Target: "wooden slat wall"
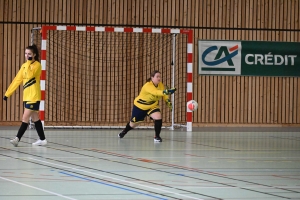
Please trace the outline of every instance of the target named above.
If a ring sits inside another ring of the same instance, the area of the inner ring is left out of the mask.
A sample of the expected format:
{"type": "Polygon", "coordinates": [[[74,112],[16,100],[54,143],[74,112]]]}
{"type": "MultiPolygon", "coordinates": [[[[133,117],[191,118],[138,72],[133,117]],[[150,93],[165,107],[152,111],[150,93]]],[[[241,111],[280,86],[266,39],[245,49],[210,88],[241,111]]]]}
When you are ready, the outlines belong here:
{"type": "MultiPolygon", "coordinates": [[[[256,77],[234,76],[199,76],[197,66],[197,39],[220,40],[254,40],[300,42],[299,12],[300,8],[299,0],[166,0],[34,0],[0,0],[0,61],[1,79],[0,84],[1,94],[4,94],[8,86],[14,77],[20,66],[24,61],[24,49],[30,42],[30,30],[43,24],[64,24],[123,25],[173,27],[185,27],[194,31],[194,98],[199,102],[199,109],[194,114],[195,125],[214,125],[218,126],[231,125],[235,126],[240,125],[300,125],[300,78],[294,77],[256,77]]],[[[19,123],[23,114],[22,97],[22,90],[18,89],[8,102],[0,101],[0,124],[14,125],[19,123]]]]}

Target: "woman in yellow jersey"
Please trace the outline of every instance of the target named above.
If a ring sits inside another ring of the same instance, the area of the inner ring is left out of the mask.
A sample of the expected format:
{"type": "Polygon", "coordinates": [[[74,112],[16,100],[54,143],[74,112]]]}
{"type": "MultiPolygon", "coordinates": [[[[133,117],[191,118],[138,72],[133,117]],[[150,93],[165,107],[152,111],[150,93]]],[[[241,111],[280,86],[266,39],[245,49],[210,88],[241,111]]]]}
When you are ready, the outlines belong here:
{"type": "Polygon", "coordinates": [[[30,117],[34,121],[37,132],[39,136],[39,139],[31,145],[37,145],[39,146],[48,144],[46,140],[42,124],[39,118],[39,114],[38,114],[41,97],[40,79],[41,71],[41,65],[39,61],[39,52],[36,46],[37,45],[27,46],[25,52],[25,57],[27,61],[22,65],[19,71],[14,79],[8,88],[5,94],[4,98],[5,102],[14,92],[19,86],[23,81],[23,95],[24,111],[22,119],[22,123],[17,134],[15,138],[9,141],[15,146],[18,146],[18,143],[25,132],[27,128],[30,117]]]}
{"type": "Polygon", "coordinates": [[[124,130],[118,134],[119,138],[123,138],[127,133],[129,131],[137,126],[139,122],[142,122],[146,116],[150,116],[154,120],[154,124],[155,132],[154,142],[162,142],[160,135],[162,124],[162,118],[159,105],[158,104],[159,100],[163,97],[169,108],[172,109],[172,104],[167,95],[172,94],[176,91],[176,88],[169,89],[165,89],[164,85],[161,82],[161,74],[157,69],[151,73],[151,76],[143,86],[141,90],[139,95],[135,98],[130,121],[126,126],[124,130]]]}

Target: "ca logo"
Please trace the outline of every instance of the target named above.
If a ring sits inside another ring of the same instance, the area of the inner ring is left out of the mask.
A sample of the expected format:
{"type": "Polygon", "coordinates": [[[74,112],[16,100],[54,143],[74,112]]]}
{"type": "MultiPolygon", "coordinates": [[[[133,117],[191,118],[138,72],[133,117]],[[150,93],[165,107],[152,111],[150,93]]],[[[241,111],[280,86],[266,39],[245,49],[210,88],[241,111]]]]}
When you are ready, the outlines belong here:
{"type": "Polygon", "coordinates": [[[202,55],[202,59],[203,63],[209,66],[219,65],[220,64],[227,61],[228,66],[234,66],[232,59],[232,58],[238,54],[238,45],[236,45],[230,48],[229,48],[226,46],[221,46],[219,49],[219,51],[217,46],[212,46],[208,48],[204,51],[202,55]],[[209,61],[205,60],[206,56],[213,51],[216,51],[217,49],[218,51],[213,61],[209,61]],[[224,54],[225,55],[222,59],[221,56],[224,54]]]}

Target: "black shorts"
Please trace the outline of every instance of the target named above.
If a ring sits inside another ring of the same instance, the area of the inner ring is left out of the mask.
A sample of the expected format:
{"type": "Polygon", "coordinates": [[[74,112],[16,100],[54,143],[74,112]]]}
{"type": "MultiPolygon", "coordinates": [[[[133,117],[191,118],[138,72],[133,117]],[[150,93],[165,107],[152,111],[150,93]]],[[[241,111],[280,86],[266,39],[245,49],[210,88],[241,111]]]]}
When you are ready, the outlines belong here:
{"type": "Polygon", "coordinates": [[[144,121],[145,117],[150,115],[155,112],[160,112],[160,108],[157,106],[154,107],[154,108],[147,110],[143,110],[134,105],[133,104],[132,115],[130,121],[134,123],[140,122],[144,121]]]}
{"type": "Polygon", "coordinates": [[[24,107],[27,109],[35,111],[39,111],[39,109],[40,101],[24,101],[24,107]]]}

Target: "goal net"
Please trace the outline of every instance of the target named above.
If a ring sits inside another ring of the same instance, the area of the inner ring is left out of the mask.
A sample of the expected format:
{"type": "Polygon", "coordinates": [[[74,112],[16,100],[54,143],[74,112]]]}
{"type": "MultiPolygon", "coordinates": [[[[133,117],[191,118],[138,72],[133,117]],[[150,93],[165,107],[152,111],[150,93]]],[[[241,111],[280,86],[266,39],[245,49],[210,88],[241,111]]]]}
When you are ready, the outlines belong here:
{"type": "MultiPolygon", "coordinates": [[[[72,128],[123,128],[130,119],[134,98],[139,94],[140,90],[153,70],[160,70],[162,77],[162,82],[169,87],[175,86],[177,90],[175,94],[170,97],[174,106],[172,113],[161,99],[160,104],[163,120],[163,126],[173,128],[187,126],[189,119],[186,104],[187,100],[191,99],[191,93],[188,81],[191,77],[191,63],[187,63],[189,59],[188,46],[189,31],[165,29],[89,27],[67,26],[46,26],[32,29],[32,42],[39,46],[41,50],[41,63],[43,67],[41,82],[42,92],[41,117],[44,121],[45,127],[72,128]]],[[[153,122],[147,117],[140,127],[153,127],[153,122]]]]}

